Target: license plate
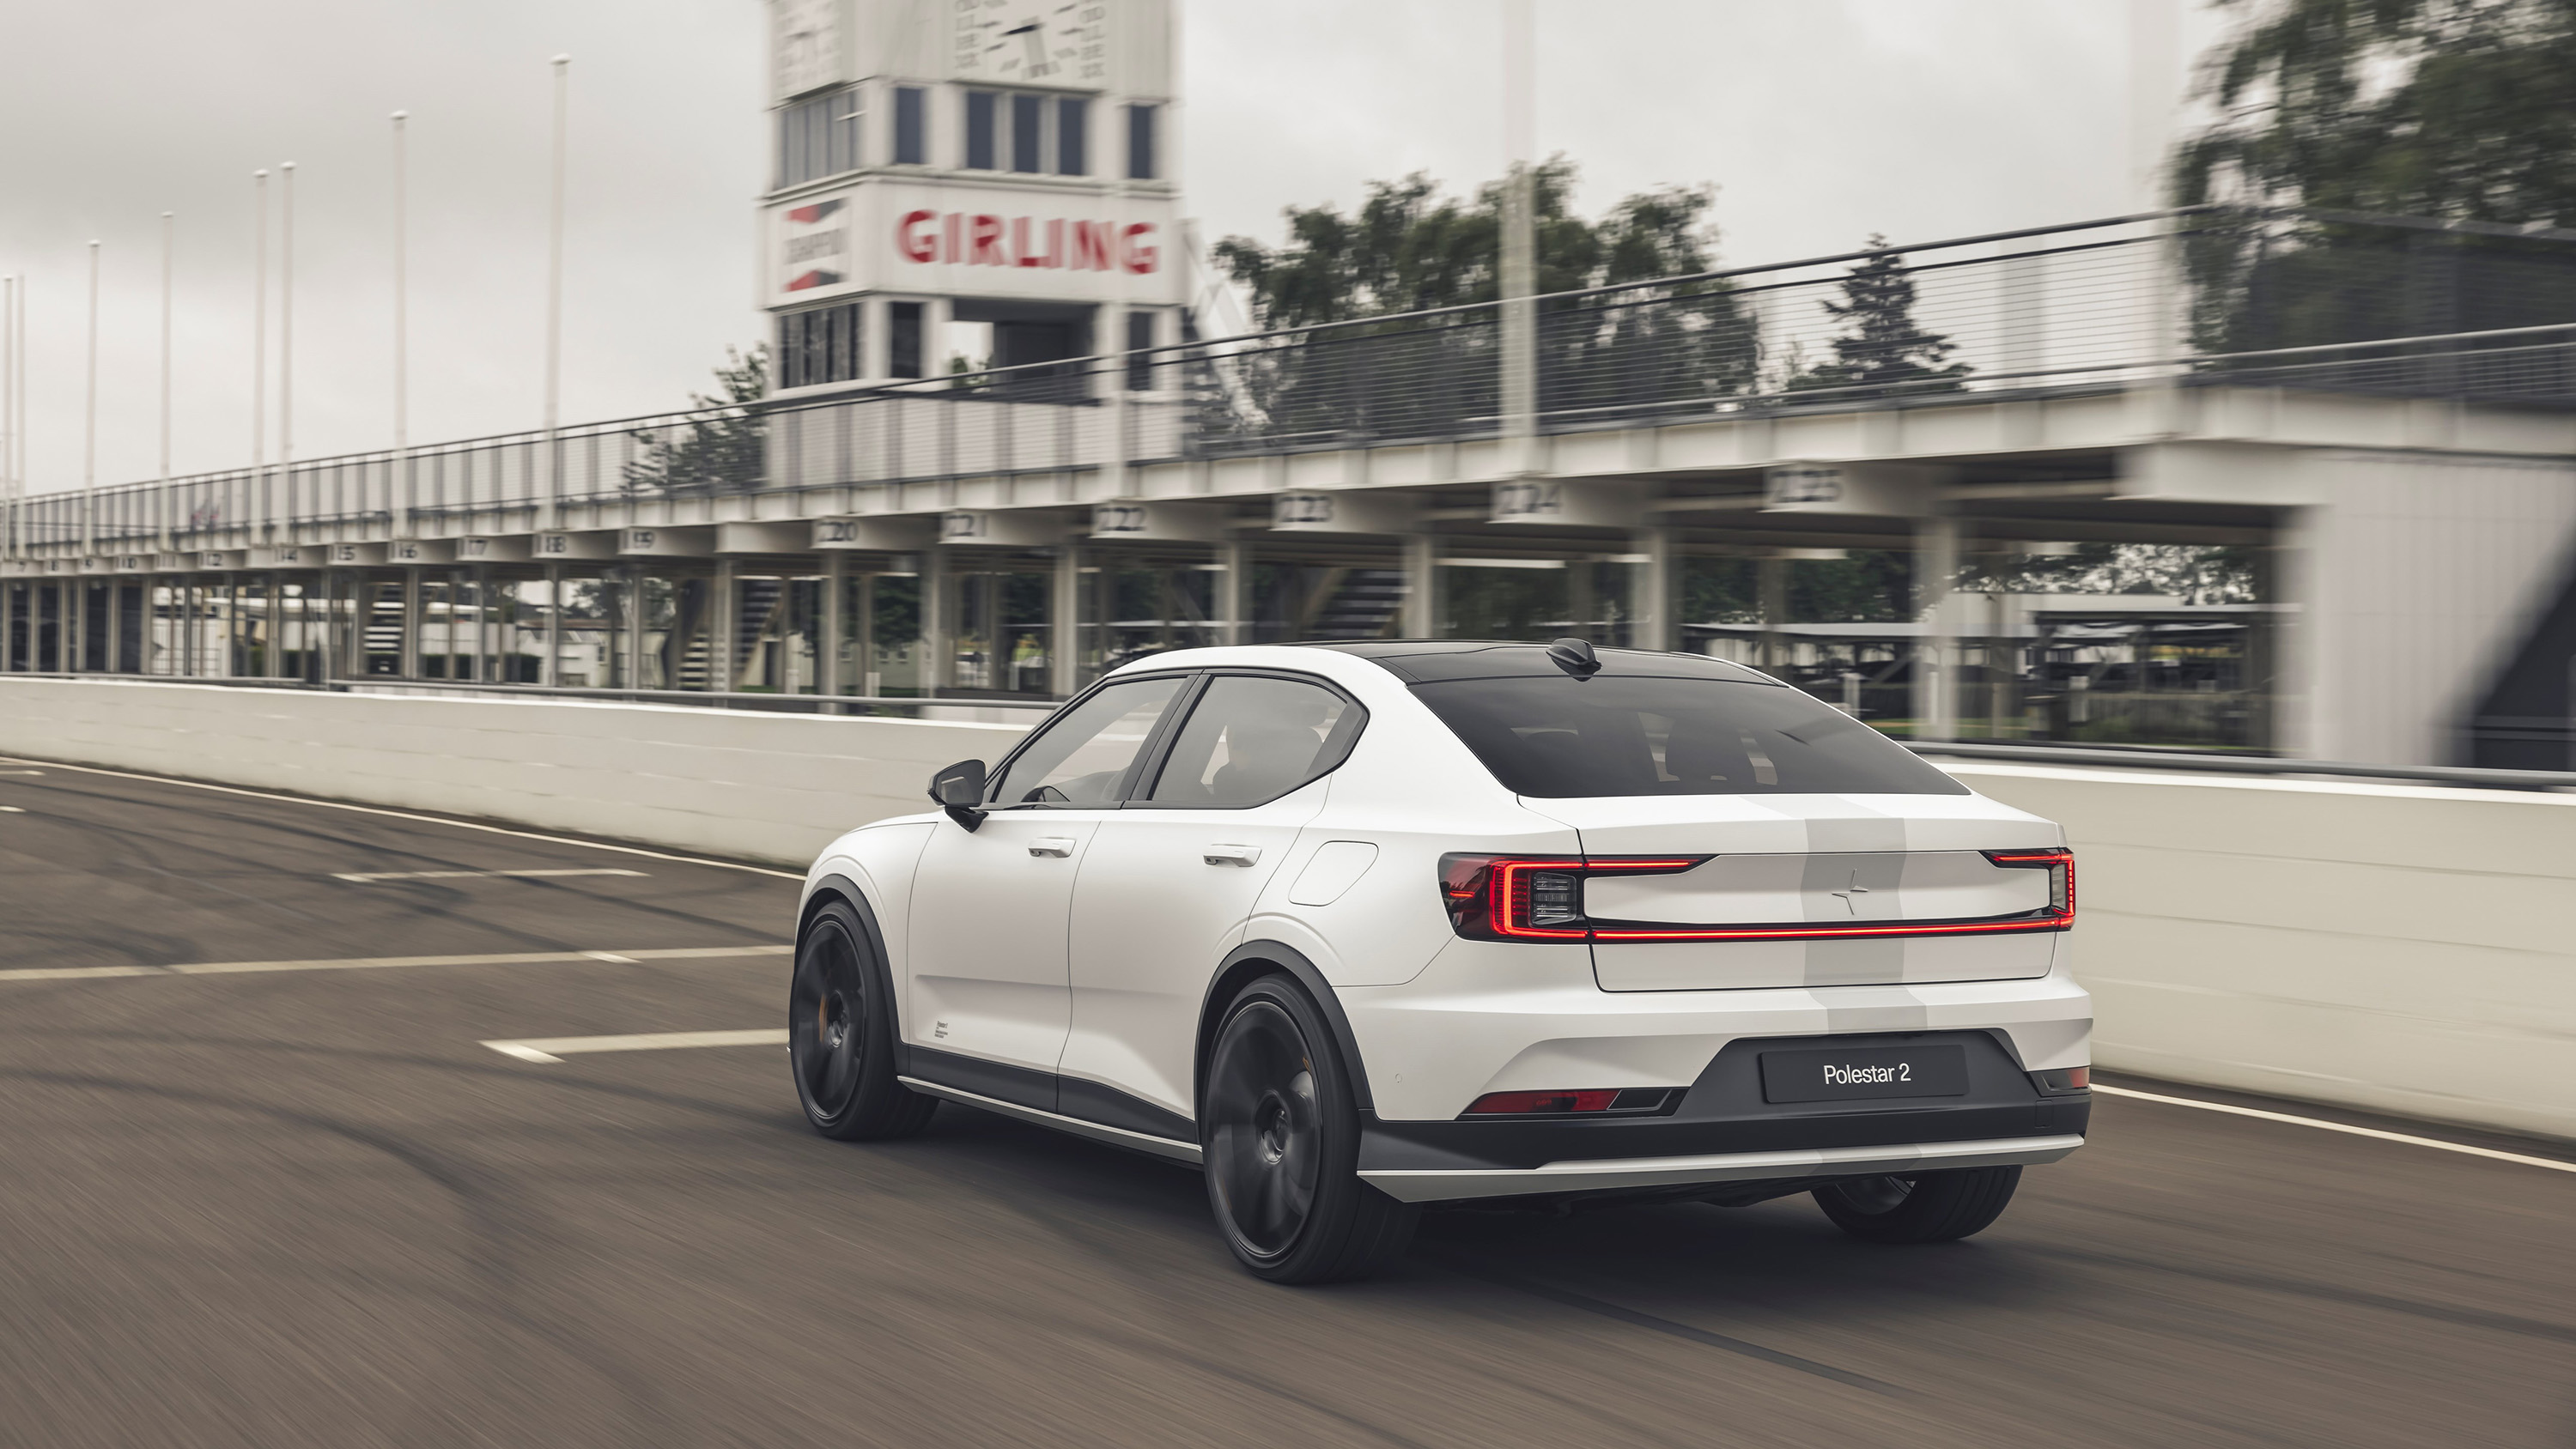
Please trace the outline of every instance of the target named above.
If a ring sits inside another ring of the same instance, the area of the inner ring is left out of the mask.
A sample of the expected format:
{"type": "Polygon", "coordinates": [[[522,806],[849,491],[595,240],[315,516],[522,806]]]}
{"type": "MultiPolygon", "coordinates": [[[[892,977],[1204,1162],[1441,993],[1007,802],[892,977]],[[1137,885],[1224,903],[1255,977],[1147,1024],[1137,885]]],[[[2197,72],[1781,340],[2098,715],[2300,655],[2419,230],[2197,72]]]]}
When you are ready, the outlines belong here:
{"type": "Polygon", "coordinates": [[[1765,1100],[1770,1103],[1965,1095],[1968,1086],[1963,1047],[1956,1045],[1928,1045],[1917,1047],[1882,1047],[1764,1052],[1760,1058],[1765,1100]]]}

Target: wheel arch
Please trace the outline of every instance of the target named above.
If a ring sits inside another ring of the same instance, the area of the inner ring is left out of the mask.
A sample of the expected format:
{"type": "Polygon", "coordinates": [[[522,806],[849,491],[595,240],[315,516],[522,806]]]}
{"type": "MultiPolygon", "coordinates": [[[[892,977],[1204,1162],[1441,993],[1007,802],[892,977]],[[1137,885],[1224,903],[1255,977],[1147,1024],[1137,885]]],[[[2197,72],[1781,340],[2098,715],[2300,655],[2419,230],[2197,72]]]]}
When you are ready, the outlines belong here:
{"type": "Polygon", "coordinates": [[[1301,951],[1275,940],[1254,940],[1243,943],[1227,954],[1211,980],[1198,1017],[1193,1065],[1192,1104],[1194,1117],[1205,1118],[1201,1096],[1221,1014],[1246,984],[1262,975],[1285,973],[1298,982],[1326,1019],[1349,1073],[1356,1106],[1365,1113],[1374,1109],[1365,1065],[1348,1020],[1329,981],[1301,951]]]}
{"type": "Polygon", "coordinates": [[[905,1040],[900,1021],[902,1002],[892,977],[892,964],[878,916],[864,889],[848,876],[834,872],[817,881],[801,907],[797,923],[796,946],[800,953],[804,937],[816,914],[835,899],[850,906],[867,935],[876,970],[883,974],[887,1001],[896,1018],[893,1037],[901,1066],[905,1040]]]}

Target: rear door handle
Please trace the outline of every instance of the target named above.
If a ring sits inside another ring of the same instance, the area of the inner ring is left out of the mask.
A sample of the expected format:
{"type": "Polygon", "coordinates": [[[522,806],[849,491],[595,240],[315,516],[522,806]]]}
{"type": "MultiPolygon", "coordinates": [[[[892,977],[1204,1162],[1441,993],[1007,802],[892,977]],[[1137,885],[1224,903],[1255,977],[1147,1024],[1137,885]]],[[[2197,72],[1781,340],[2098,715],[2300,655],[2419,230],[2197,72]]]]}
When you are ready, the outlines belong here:
{"type": "Polygon", "coordinates": [[[1215,865],[1251,866],[1257,861],[1261,853],[1261,848],[1241,845],[1217,844],[1204,847],[1203,858],[1206,864],[1215,865]]]}
{"type": "Polygon", "coordinates": [[[1030,856],[1062,858],[1069,856],[1076,844],[1074,839],[1062,837],[1041,837],[1030,840],[1027,847],[1030,856]]]}

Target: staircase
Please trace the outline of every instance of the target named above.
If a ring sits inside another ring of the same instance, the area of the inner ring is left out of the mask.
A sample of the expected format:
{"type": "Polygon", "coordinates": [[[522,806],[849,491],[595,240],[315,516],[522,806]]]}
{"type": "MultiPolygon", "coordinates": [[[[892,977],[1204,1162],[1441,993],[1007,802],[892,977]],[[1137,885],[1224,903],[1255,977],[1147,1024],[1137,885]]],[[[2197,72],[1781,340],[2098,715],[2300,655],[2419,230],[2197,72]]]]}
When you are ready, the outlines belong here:
{"type": "Polygon", "coordinates": [[[1402,609],[1406,592],[1404,575],[1397,570],[1355,568],[1343,571],[1309,622],[1304,637],[1322,640],[1362,640],[1383,637],[1402,609]]]}

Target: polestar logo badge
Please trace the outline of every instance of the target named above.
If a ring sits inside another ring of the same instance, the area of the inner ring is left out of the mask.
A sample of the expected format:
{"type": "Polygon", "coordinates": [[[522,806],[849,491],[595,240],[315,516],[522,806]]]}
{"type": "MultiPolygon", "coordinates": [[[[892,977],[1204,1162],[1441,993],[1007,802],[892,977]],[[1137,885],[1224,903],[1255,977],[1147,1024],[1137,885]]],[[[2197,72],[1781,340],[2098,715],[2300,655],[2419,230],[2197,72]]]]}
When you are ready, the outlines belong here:
{"type": "Polygon", "coordinates": [[[1855,898],[1859,895],[1870,893],[1869,888],[1858,885],[1857,870],[1851,872],[1850,883],[1846,889],[1828,893],[1843,900],[1852,916],[1856,917],[1858,913],[1858,904],[1855,898]]]}

